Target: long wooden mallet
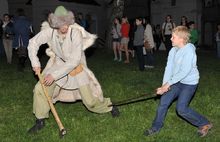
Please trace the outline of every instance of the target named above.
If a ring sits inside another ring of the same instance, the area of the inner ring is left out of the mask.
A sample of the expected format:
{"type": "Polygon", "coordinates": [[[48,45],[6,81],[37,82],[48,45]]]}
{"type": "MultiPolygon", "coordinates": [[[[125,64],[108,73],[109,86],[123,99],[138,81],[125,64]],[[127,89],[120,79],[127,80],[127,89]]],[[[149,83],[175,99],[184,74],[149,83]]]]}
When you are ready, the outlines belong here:
{"type": "Polygon", "coordinates": [[[66,128],[64,128],[59,118],[54,106],[48,93],[44,84],[42,83],[44,82],[40,72],[40,69],[38,69],[38,78],[39,78],[44,91],[46,97],[50,107],[53,115],[59,127],[59,135],[61,139],[62,137],[62,136],[66,134],[66,128]]]}

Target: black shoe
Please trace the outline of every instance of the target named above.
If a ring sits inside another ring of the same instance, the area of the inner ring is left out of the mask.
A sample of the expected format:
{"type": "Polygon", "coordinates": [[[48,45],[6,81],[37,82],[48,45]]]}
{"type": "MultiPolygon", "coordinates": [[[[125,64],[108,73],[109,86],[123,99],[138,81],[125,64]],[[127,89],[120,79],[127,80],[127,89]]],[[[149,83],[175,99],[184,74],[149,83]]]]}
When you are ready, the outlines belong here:
{"type": "Polygon", "coordinates": [[[22,65],[20,63],[17,68],[17,69],[19,72],[23,72],[25,70],[22,69],[22,65]]]}
{"type": "Polygon", "coordinates": [[[23,69],[26,68],[25,64],[26,58],[27,57],[21,57],[21,66],[23,69]]]}
{"type": "Polygon", "coordinates": [[[115,119],[115,117],[119,117],[120,113],[116,106],[114,105],[111,112],[112,115],[115,119]]]}
{"type": "Polygon", "coordinates": [[[27,133],[30,134],[34,134],[39,130],[40,130],[45,126],[45,122],[44,119],[38,119],[37,118],[36,123],[33,127],[29,129],[27,133]]]}

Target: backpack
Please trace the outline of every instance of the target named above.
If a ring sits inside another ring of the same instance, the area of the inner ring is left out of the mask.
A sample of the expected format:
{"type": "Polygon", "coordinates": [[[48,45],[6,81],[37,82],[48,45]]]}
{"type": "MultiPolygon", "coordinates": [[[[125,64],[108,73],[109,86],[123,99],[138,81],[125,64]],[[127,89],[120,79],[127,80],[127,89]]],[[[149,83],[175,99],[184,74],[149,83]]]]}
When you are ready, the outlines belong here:
{"type": "Polygon", "coordinates": [[[86,25],[85,30],[88,32],[90,32],[91,28],[90,30],[90,25],[88,21],[86,20],[85,19],[86,25]]]}

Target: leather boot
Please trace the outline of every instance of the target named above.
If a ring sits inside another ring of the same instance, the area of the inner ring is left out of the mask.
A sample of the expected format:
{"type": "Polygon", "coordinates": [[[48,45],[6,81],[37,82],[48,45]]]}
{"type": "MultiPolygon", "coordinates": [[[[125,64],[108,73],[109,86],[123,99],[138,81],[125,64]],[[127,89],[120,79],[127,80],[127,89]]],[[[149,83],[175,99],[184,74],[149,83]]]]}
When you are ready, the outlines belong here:
{"type": "Polygon", "coordinates": [[[45,122],[44,119],[38,119],[37,118],[36,123],[33,127],[29,129],[27,133],[30,134],[34,134],[39,130],[40,130],[45,126],[45,122]]]}
{"type": "Polygon", "coordinates": [[[22,65],[22,57],[20,57],[19,60],[19,64],[17,68],[19,72],[23,72],[22,65]]]}
{"type": "Polygon", "coordinates": [[[27,57],[21,57],[21,66],[23,69],[26,68],[25,64],[26,58],[27,57]]]}

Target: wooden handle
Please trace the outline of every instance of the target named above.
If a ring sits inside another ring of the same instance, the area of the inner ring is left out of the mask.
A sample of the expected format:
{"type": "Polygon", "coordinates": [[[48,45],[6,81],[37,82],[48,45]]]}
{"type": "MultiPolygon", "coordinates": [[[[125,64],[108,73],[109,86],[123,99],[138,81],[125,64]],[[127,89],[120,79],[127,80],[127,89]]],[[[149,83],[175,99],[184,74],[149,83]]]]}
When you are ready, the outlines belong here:
{"type": "Polygon", "coordinates": [[[64,130],[64,128],[59,118],[54,106],[48,93],[45,86],[44,86],[43,82],[44,82],[42,77],[40,73],[40,69],[38,69],[38,76],[40,80],[42,86],[46,97],[51,109],[53,115],[59,127],[60,131],[64,130]]]}

